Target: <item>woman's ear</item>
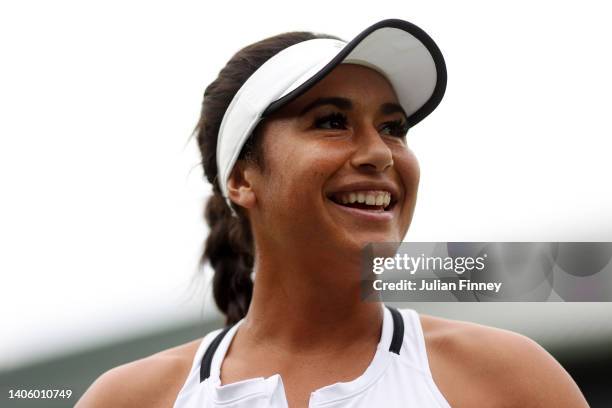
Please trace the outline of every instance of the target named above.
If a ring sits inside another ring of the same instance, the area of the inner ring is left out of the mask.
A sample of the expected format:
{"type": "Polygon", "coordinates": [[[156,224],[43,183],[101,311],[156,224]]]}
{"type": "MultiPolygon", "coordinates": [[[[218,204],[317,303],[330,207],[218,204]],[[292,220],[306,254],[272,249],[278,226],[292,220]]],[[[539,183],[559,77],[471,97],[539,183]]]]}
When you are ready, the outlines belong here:
{"type": "Polygon", "coordinates": [[[245,165],[244,161],[237,161],[231,173],[227,183],[228,195],[231,201],[240,206],[246,208],[253,208],[256,202],[256,198],[252,183],[253,181],[253,166],[245,165]]]}

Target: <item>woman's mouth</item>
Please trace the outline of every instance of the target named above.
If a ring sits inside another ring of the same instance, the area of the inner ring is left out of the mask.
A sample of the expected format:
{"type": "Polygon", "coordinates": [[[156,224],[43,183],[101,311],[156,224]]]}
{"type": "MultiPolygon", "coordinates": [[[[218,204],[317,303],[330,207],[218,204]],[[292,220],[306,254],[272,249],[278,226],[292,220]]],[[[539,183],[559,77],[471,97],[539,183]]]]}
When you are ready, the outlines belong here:
{"type": "Polygon", "coordinates": [[[357,191],[347,191],[330,194],[328,198],[336,204],[343,207],[361,210],[371,212],[387,212],[391,211],[396,203],[396,201],[391,192],[383,190],[361,190],[357,191]]]}

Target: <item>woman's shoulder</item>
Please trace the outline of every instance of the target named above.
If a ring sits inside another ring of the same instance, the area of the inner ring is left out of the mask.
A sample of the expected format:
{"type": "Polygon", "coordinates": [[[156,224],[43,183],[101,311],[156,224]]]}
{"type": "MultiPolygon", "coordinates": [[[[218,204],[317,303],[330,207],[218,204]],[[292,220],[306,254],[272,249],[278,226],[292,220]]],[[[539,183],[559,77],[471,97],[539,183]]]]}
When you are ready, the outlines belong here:
{"type": "Polygon", "coordinates": [[[452,320],[426,315],[420,315],[431,372],[437,385],[452,406],[482,406],[483,401],[487,401],[492,407],[498,405],[529,406],[586,407],[586,402],[579,389],[567,372],[550,354],[534,341],[525,336],[509,331],[468,322],[452,320]]]}
{"type": "Polygon", "coordinates": [[[196,351],[202,340],[201,338],[184,344],[161,351],[147,357],[112,368],[104,373],[94,381],[77,403],[76,408],[91,408],[112,406],[117,408],[126,407],[172,407],[176,398],[190,371],[196,351]]]}

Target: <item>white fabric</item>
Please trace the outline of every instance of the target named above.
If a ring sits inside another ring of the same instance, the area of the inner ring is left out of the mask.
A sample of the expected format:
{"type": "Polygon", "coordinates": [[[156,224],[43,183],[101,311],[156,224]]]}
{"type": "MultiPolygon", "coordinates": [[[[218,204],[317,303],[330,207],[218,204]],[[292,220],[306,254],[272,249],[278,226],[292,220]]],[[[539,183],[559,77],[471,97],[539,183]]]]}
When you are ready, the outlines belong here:
{"type": "MultiPolygon", "coordinates": [[[[418,314],[414,310],[408,309],[400,310],[405,326],[404,337],[399,356],[389,351],[393,329],[392,314],[385,308],[382,335],[375,356],[366,371],[358,378],[349,382],[332,384],[319,389],[311,393],[309,407],[344,408],[368,408],[377,407],[394,408],[417,407],[421,408],[438,407],[448,408],[450,406],[435,384],[429,368],[423,334],[418,314]]],[[[220,344],[212,360],[210,377],[200,384],[200,364],[205,350],[220,330],[214,331],[205,336],[196,353],[190,373],[175,402],[174,408],[211,408],[215,407],[234,408],[288,408],[282,380],[279,374],[264,378],[255,378],[220,386],[220,371],[221,363],[232,339],[241,321],[228,332],[220,344]]]]}
{"type": "MultiPolygon", "coordinates": [[[[227,180],[246,141],[261,119],[262,114],[268,106],[297,88],[315,75],[324,67],[346,46],[347,42],[331,39],[314,39],[298,43],[283,50],[268,60],[250,76],[233,98],[222,120],[218,136],[217,152],[218,179],[222,193],[231,207],[227,187],[227,180]]],[[[411,34],[403,30],[389,27],[383,27],[369,34],[347,55],[343,62],[364,65],[375,69],[385,75],[392,85],[408,117],[426,103],[433,93],[437,79],[436,67],[432,56],[425,46],[411,34]]]]}

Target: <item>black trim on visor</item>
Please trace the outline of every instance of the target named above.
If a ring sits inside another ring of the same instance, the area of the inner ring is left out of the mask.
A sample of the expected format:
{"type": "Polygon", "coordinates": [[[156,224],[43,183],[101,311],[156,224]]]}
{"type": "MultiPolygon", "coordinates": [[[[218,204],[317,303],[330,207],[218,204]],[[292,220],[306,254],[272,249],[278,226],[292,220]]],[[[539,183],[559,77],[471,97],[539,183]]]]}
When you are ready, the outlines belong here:
{"type": "Polygon", "coordinates": [[[359,34],[351,41],[324,67],[301,85],[283,97],[273,102],[266,108],[262,114],[262,118],[270,115],[291,101],[304,93],[312,87],[343,61],[354,48],[365,38],[375,31],[382,28],[394,28],[402,30],[412,35],[422,43],[427,49],[432,57],[436,68],[437,78],[433,93],[424,105],[407,118],[410,127],[414,126],[428,115],[438,106],[445,92],[447,81],[447,74],[445,62],[441,52],[431,37],[421,29],[415,25],[406,21],[397,19],[387,19],[379,22],[371,26],[359,34]]]}

